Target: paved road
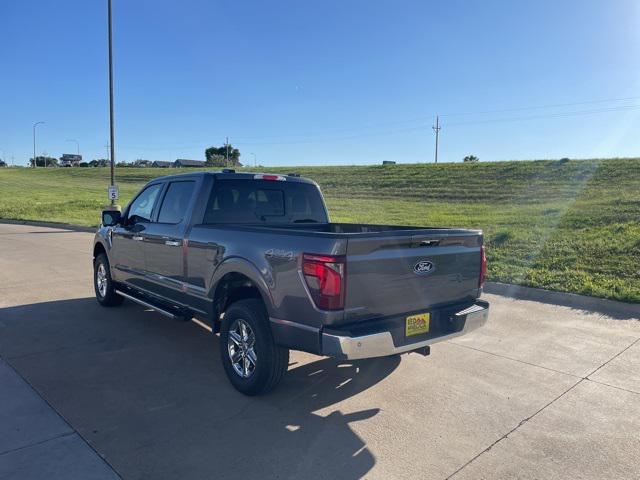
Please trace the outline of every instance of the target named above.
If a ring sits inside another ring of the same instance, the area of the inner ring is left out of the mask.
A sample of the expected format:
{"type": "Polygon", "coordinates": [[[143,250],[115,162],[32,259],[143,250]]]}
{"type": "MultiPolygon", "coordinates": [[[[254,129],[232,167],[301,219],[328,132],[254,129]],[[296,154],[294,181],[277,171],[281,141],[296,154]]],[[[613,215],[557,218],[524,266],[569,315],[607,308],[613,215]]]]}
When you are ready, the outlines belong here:
{"type": "Polygon", "coordinates": [[[276,392],[263,398],[245,398],[230,387],[218,360],[218,339],[194,323],[177,323],[129,302],[113,310],[98,307],[91,288],[90,234],[28,226],[0,225],[0,355],[124,478],[325,478],[420,479],[539,478],[640,478],[640,321],[628,317],[614,318],[552,305],[488,295],[493,311],[488,326],[472,335],[434,346],[430,358],[412,354],[398,358],[346,363],[294,352],[288,374],[276,392]]]}

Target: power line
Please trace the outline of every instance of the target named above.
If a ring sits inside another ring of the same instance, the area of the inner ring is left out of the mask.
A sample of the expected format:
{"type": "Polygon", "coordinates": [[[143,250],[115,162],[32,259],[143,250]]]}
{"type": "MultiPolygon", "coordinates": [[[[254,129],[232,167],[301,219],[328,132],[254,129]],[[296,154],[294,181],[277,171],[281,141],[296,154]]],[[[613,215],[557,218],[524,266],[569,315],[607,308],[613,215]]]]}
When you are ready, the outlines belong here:
{"type": "MultiPolygon", "coordinates": [[[[640,108],[640,105],[627,105],[629,106],[611,108],[558,113],[554,114],[541,115],[521,117],[516,117],[496,119],[449,123],[444,124],[448,127],[462,126],[478,124],[493,123],[500,123],[552,118],[560,118],[565,117],[587,115],[610,112],[633,110],[640,108]]],[[[331,141],[349,140],[353,139],[391,135],[416,131],[422,131],[428,129],[431,125],[425,124],[394,130],[381,131],[355,135],[332,137],[318,138],[310,140],[288,141],[262,142],[239,142],[239,145],[283,145],[300,144],[321,143],[331,141]]]]}
{"type": "Polygon", "coordinates": [[[516,117],[510,117],[494,119],[457,122],[447,124],[447,126],[458,126],[479,124],[513,122],[517,121],[566,117],[596,114],[601,113],[614,112],[632,110],[640,108],[640,105],[624,105],[626,106],[613,107],[566,112],[561,112],[546,114],[516,117]]]}
{"type": "Polygon", "coordinates": [[[537,106],[520,107],[472,112],[444,114],[440,116],[470,116],[487,114],[500,113],[541,109],[583,105],[605,103],[634,100],[640,99],[640,96],[631,96],[633,97],[616,98],[612,99],[596,100],[577,102],[554,104],[541,105],[537,106]]]}
{"type": "MultiPolygon", "coordinates": [[[[329,141],[339,141],[378,136],[392,135],[424,130],[430,127],[436,129],[431,125],[424,123],[397,129],[370,131],[366,133],[340,136],[328,136],[294,139],[296,135],[272,137],[267,136],[261,137],[233,136],[237,139],[270,139],[273,141],[244,142],[239,140],[238,145],[248,146],[253,145],[288,145],[321,143],[329,141]]],[[[445,122],[445,127],[452,127],[496,123],[504,123],[553,118],[559,118],[625,111],[631,111],[640,108],[640,104],[636,104],[592,109],[578,110],[566,112],[557,112],[534,115],[509,117],[491,119],[462,121],[449,123],[445,122]]],[[[123,145],[120,149],[131,150],[162,150],[170,148],[198,148],[209,142],[196,142],[189,144],[173,144],[165,146],[123,145]]],[[[552,105],[535,107],[522,107],[515,109],[507,109],[502,111],[518,111],[541,108],[551,108],[552,105]]],[[[586,102],[576,102],[572,105],[582,104],[603,103],[607,100],[586,102]]],[[[438,119],[438,128],[443,128],[438,119]]],[[[454,115],[476,115],[475,114],[456,114],[454,115]]],[[[452,116],[455,114],[448,114],[445,116],[452,116]]],[[[640,98],[640,97],[627,97],[631,98],[640,98]]],[[[572,104],[561,104],[567,106],[572,104]]],[[[492,112],[500,112],[496,110],[492,112]]]]}
{"type": "MultiPolygon", "coordinates": [[[[556,118],[622,111],[633,110],[640,108],[640,105],[629,105],[596,109],[582,110],[567,112],[559,112],[548,114],[535,115],[483,120],[475,120],[459,122],[446,123],[446,127],[491,123],[499,123],[551,118],[556,118]]],[[[313,143],[336,140],[345,140],[383,135],[389,135],[427,129],[431,125],[425,124],[421,124],[414,126],[390,130],[386,130],[360,134],[356,134],[347,136],[325,137],[313,139],[306,139],[290,141],[256,142],[239,142],[239,144],[246,145],[268,145],[313,143]]]]}
{"type": "MultiPolygon", "coordinates": [[[[616,102],[634,100],[640,99],[640,96],[625,97],[564,103],[518,107],[462,113],[447,113],[438,115],[443,117],[458,116],[471,116],[489,114],[542,109],[594,104],[616,102]]],[[[433,118],[433,114],[411,118],[410,119],[377,123],[366,126],[346,128],[347,129],[336,129],[324,130],[319,133],[339,133],[363,130],[368,130],[380,127],[413,123],[420,121],[425,121],[433,118]]],[[[233,136],[237,139],[276,139],[284,137],[277,135],[268,135],[264,136],[233,136]]],[[[287,135],[287,137],[307,137],[317,135],[317,132],[296,133],[287,135]]]]}

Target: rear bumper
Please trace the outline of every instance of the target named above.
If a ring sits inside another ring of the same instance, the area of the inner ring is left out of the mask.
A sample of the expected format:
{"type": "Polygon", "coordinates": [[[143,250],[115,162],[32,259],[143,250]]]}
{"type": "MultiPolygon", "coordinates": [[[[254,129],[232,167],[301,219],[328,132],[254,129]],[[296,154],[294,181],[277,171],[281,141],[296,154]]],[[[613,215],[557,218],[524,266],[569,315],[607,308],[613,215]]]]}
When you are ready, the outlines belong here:
{"type": "MultiPolygon", "coordinates": [[[[394,342],[394,337],[390,331],[383,331],[362,335],[354,335],[350,332],[324,331],[321,337],[321,347],[323,355],[347,359],[360,359],[385,356],[408,352],[439,342],[463,335],[484,325],[488,318],[489,303],[479,300],[471,306],[448,316],[447,327],[427,338],[412,342],[398,341],[394,342]]],[[[395,320],[397,322],[404,322],[404,316],[395,320]]]]}

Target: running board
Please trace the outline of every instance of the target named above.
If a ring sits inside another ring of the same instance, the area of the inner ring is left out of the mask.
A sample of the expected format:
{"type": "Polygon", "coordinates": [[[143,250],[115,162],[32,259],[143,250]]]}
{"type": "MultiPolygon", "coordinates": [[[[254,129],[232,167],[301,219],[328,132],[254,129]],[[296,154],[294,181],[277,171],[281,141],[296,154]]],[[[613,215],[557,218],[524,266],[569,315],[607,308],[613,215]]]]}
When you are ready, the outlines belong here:
{"type": "Polygon", "coordinates": [[[161,314],[166,316],[172,319],[179,319],[180,317],[173,313],[158,306],[143,300],[132,295],[116,289],[115,292],[119,295],[148,308],[150,308],[156,311],[161,314]]]}

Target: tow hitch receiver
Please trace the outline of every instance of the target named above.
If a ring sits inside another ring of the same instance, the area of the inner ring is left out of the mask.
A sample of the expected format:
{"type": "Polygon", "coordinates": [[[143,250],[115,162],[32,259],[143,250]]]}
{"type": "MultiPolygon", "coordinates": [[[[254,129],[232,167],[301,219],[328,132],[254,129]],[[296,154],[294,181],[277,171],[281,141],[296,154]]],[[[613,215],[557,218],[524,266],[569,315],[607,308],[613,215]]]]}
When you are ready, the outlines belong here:
{"type": "Polygon", "coordinates": [[[411,353],[417,353],[422,355],[426,357],[426,356],[430,355],[430,346],[424,346],[410,352],[411,353]]]}

